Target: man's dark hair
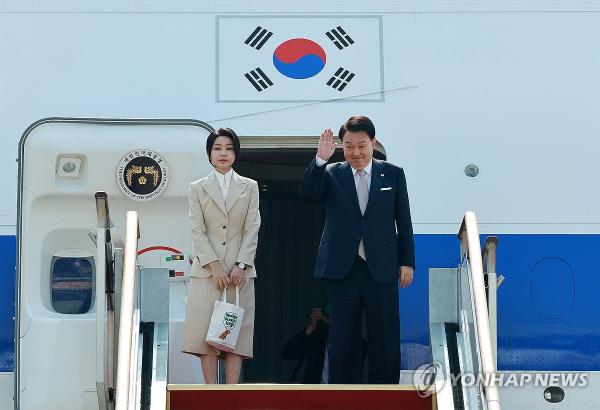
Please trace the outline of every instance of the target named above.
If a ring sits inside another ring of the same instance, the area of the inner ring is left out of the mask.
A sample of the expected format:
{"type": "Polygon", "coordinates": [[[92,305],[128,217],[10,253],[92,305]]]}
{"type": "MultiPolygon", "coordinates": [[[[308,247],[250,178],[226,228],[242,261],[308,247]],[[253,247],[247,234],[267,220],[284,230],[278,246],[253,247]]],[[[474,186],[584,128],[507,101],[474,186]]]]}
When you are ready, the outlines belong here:
{"type": "Polygon", "coordinates": [[[358,132],[363,131],[369,136],[371,140],[375,138],[375,127],[372,121],[368,117],[360,115],[356,115],[349,118],[341,127],[339,133],[339,138],[343,141],[344,136],[347,131],[354,132],[358,132]]]}
{"type": "Polygon", "coordinates": [[[219,129],[210,133],[207,138],[206,145],[206,149],[209,161],[211,161],[211,152],[213,148],[216,139],[221,136],[227,137],[231,139],[232,141],[235,157],[237,160],[240,150],[240,145],[239,138],[233,130],[229,128],[219,128],[219,129]]]}

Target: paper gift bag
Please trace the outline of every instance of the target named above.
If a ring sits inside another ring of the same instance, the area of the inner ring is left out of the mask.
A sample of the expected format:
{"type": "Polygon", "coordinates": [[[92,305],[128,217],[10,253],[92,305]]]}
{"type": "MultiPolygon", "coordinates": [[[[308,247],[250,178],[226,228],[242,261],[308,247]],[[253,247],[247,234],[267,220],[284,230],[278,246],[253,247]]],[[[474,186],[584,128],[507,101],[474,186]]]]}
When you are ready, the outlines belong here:
{"type": "Polygon", "coordinates": [[[206,339],[206,343],[220,350],[228,352],[233,351],[235,348],[241,327],[245,310],[239,306],[239,287],[236,286],[236,304],[227,303],[226,292],[227,294],[227,288],[223,292],[222,300],[216,300],[209,327],[206,339]]]}

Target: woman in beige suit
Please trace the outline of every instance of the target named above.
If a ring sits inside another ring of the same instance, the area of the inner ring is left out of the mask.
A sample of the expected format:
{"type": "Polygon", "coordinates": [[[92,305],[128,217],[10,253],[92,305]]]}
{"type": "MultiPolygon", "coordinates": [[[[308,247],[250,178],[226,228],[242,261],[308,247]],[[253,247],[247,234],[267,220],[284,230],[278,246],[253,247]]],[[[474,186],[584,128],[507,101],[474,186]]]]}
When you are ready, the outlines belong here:
{"type": "Polygon", "coordinates": [[[240,151],[239,139],[232,129],[222,128],[208,135],[206,146],[208,156],[214,170],[207,176],[190,184],[189,193],[189,213],[192,233],[193,251],[193,260],[182,351],[200,357],[205,383],[216,384],[218,357],[224,355],[227,383],[238,383],[242,360],[253,356],[254,306],[254,279],[256,275],[254,263],[260,225],[258,184],[254,180],[240,176],[231,168],[240,151]],[[230,303],[235,301],[235,285],[240,287],[240,305],[245,311],[235,351],[228,353],[219,351],[205,342],[215,300],[222,298],[222,290],[227,287],[227,298],[230,303]]]}

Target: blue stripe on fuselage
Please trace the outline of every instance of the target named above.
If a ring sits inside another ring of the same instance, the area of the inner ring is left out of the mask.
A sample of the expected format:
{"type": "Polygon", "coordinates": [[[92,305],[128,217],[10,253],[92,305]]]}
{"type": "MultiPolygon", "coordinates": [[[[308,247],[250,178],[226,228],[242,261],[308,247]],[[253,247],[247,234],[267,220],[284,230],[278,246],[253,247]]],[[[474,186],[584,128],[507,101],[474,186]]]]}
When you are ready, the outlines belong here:
{"type": "MultiPolygon", "coordinates": [[[[503,370],[553,370],[557,371],[578,370],[600,370],[600,317],[597,313],[600,287],[600,267],[595,256],[600,248],[600,235],[574,234],[498,234],[499,241],[497,252],[497,272],[507,277],[504,283],[498,290],[497,296],[498,326],[498,369],[503,370]]],[[[459,245],[456,235],[416,235],[417,270],[412,286],[400,291],[402,358],[402,369],[414,369],[429,360],[428,311],[428,268],[458,266],[459,245]]]]}
{"type": "MultiPolygon", "coordinates": [[[[500,370],[600,370],[600,316],[596,314],[598,296],[597,291],[600,287],[600,268],[594,256],[600,247],[600,235],[525,235],[508,234],[498,235],[497,271],[507,278],[498,291],[498,366],[500,370]]],[[[412,285],[400,292],[402,354],[402,369],[414,369],[430,360],[428,328],[428,268],[457,267],[459,260],[459,245],[456,235],[416,235],[417,271],[412,285]]],[[[14,321],[15,236],[0,236],[0,340],[0,372],[11,372],[14,366],[14,321]]]]}
{"type": "Polygon", "coordinates": [[[15,236],[0,236],[0,372],[9,372],[13,371],[14,365],[14,323],[13,319],[14,315],[15,277],[16,243],[15,236]]]}

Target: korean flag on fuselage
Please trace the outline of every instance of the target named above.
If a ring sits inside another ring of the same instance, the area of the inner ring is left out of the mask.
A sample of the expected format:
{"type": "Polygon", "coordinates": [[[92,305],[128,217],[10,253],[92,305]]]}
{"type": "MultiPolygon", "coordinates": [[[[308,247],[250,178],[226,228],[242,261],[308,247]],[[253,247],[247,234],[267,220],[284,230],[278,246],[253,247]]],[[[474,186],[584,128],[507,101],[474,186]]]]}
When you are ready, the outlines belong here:
{"type": "Polygon", "coordinates": [[[383,79],[382,70],[381,17],[278,17],[270,16],[234,17],[222,16],[217,18],[217,101],[278,102],[318,101],[351,97],[355,100],[382,101],[383,79]]]}

